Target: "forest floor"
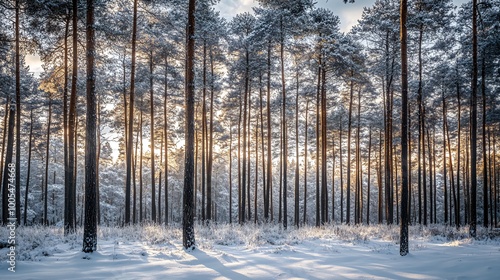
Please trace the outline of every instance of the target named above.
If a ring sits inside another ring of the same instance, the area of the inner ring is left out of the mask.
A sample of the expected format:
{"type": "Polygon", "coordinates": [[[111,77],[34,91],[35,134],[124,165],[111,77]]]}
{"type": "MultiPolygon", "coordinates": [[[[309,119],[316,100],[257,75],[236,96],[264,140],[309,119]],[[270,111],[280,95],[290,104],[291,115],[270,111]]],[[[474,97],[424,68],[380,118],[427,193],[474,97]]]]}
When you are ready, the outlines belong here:
{"type": "MultiPolygon", "coordinates": [[[[182,236],[179,226],[168,227],[149,225],[120,228],[103,227],[99,228],[98,251],[91,254],[83,254],[81,250],[83,233],[80,228],[76,233],[64,237],[60,227],[20,227],[16,232],[17,251],[15,272],[8,271],[7,248],[0,249],[0,279],[221,279],[440,279],[497,279],[500,274],[500,238],[483,228],[478,229],[478,238],[474,240],[468,237],[467,228],[457,229],[449,227],[434,225],[428,227],[410,226],[410,255],[399,257],[399,226],[360,226],[330,225],[319,228],[312,227],[290,228],[285,231],[278,225],[217,225],[196,227],[197,249],[189,252],[182,249],[182,236]]],[[[5,242],[8,232],[4,226],[0,231],[0,241],[5,242]]]]}

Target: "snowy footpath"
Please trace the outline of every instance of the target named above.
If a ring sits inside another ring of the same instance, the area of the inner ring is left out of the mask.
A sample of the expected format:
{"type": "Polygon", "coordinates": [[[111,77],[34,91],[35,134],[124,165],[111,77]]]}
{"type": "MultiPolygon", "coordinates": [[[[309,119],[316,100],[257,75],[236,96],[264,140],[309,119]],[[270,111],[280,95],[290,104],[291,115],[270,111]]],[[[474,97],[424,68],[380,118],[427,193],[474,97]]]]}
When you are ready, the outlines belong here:
{"type": "MultiPolygon", "coordinates": [[[[320,228],[309,227],[284,231],[277,225],[241,226],[218,225],[210,227],[196,226],[198,248],[190,252],[183,251],[181,244],[181,233],[178,227],[151,226],[119,228],[101,228],[99,232],[98,251],[91,254],[81,253],[81,232],[64,237],[60,228],[19,228],[18,233],[18,249],[15,272],[8,271],[7,248],[0,249],[0,279],[209,279],[500,279],[500,239],[482,228],[479,240],[468,239],[466,228],[458,230],[441,226],[429,227],[410,227],[410,255],[399,257],[398,227],[378,226],[328,226],[320,228]]],[[[6,236],[6,230],[1,229],[0,234],[6,236]]]]}

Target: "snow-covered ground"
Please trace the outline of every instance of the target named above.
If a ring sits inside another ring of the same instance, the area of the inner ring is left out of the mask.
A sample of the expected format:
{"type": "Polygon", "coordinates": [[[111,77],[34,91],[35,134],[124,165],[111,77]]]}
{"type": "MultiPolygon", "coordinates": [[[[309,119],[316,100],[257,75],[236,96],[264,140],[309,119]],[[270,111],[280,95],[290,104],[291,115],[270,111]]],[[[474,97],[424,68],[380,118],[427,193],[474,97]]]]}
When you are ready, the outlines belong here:
{"type": "MultiPolygon", "coordinates": [[[[181,244],[182,237],[179,227],[146,226],[140,227],[112,228],[103,227],[99,229],[98,251],[91,254],[80,253],[82,231],[64,238],[60,228],[19,228],[17,234],[18,252],[15,273],[8,271],[7,248],[0,249],[0,279],[220,279],[422,279],[500,279],[500,238],[494,237],[485,229],[479,229],[478,240],[469,239],[465,228],[459,230],[441,226],[420,227],[410,226],[410,254],[405,257],[399,257],[399,228],[395,226],[353,226],[337,225],[320,228],[308,227],[283,231],[279,225],[234,225],[196,226],[196,233],[198,248],[190,252],[183,251],[181,244]]],[[[4,241],[8,233],[5,227],[0,232],[0,241],[4,241]]]]}

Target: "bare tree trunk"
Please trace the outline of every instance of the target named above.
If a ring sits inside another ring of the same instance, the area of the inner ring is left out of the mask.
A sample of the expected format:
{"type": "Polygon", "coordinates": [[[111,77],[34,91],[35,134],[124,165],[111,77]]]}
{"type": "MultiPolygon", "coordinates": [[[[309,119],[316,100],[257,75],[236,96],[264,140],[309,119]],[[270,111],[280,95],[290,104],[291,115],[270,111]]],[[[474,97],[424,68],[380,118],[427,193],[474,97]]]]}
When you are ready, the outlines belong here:
{"type": "Polygon", "coordinates": [[[408,238],[408,206],[407,208],[408,200],[408,147],[407,143],[408,131],[408,102],[407,57],[407,29],[406,25],[407,15],[407,0],[401,0],[400,15],[401,56],[402,78],[402,110],[401,139],[402,149],[401,154],[402,160],[401,164],[402,168],[402,182],[401,205],[401,222],[400,245],[400,255],[403,256],[407,255],[409,251],[408,238]]]}
{"type": "Polygon", "coordinates": [[[160,169],[159,173],[158,190],[158,220],[157,218],[158,224],[161,224],[162,222],[161,195],[162,191],[161,190],[162,176],[162,172],[161,167],[163,163],[162,161],[163,159],[163,149],[164,135],[162,131],[162,133],[160,145],[160,164],[159,162],[160,169]]]}
{"type": "MultiPolygon", "coordinates": [[[[129,106],[129,112],[128,135],[127,137],[128,143],[126,146],[127,151],[126,154],[126,164],[127,168],[126,172],[125,205],[125,224],[130,224],[130,194],[131,182],[132,160],[133,131],[134,104],[135,86],[136,57],[136,49],[137,27],[137,10],[138,0],[134,0],[133,17],[132,44],[132,51],[131,72],[129,106]]],[[[140,211],[142,214],[142,206],[141,204],[140,211]]],[[[142,222],[142,215],[141,213],[140,222],[142,222]]],[[[142,146],[142,140],[141,142],[141,148],[142,146]]],[[[140,179],[142,180],[142,176],[140,179]]],[[[141,163],[142,165],[142,158],[141,163]]]]}
{"type": "Polygon", "coordinates": [[[306,105],[305,126],[305,130],[304,151],[304,207],[303,222],[305,226],[307,222],[307,184],[308,164],[308,119],[309,103],[309,99],[307,99],[306,101],[306,105]]]}
{"type": "Polygon", "coordinates": [[[280,36],[281,34],[280,43],[280,56],[281,72],[282,94],[282,117],[283,135],[282,139],[283,143],[283,228],[287,230],[287,172],[288,150],[287,139],[288,135],[287,132],[286,109],[286,89],[284,71],[284,36],[283,19],[281,16],[280,23],[280,36]]]}
{"type": "Polygon", "coordinates": [[[429,199],[430,205],[430,222],[432,223],[436,223],[435,217],[436,209],[437,209],[433,199],[434,195],[434,189],[435,181],[433,184],[433,162],[431,154],[431,148],[430,139],[431,137],[429,132],[427,128],[427,141],[428,147],[429,167],[429,179],[430,201],[429,199]]]}
{"type": "Polygon", "coordinates": [[[370,125],[369,131],[369,135],[368,154],[368,163],[367,170],[368,168],[367,183],[367,204],[366,219],[368,226],[370,223],[370,208],[371,188],[371,176],[370,178],[371,172],[371,156],[372,140],[371,142],[372,136],[372,129],[370,125]]]}
{"type": "Polygon", "coordinates": [[[328,214],[328,203],[327,180],[327,159],[326,155],[327,149],[327,142],[326,103],[326,71],[325,67],[322,67],[322,78],[321,101],[321,163],[322,170],[321,179],[321,208],[322,210],[321,221],[323,225],[327,222],[328,214]]]}
{"type": "Polygon", "coordinates": [[[361,193],[361,172],[360,149],[360,102],[360,89],[358,95],[357,117],[356,134],[355,147],[356,145],[355,159],[356,162],[355,179],[355,224],[359,224],[361,221],[362,206],[361,201],[362,194],[361,193]]]}
{"type": "Polygon", "coordinates": [[[243,156],[242,167],[241,200],[241,219],[240,223],[245,223],[246,213],[246,208],[245,210],[246,202],[246,198],[247,192],[246,194],[247,182],[247,109],[249,89],[249,54],[248,49],[245,54],[246,63],[245,66],[245,77],[243,110],[243,150],[242,152],[243,156]]]}
{"type": "MultiPolygon", "coordinates": [[[[262,73],[259,77],[259,88],[260,110],[260,121],[261,143],[261,149],[262,171],[262,186],[263,190],[262,192],[263,196],[264,210],[265,213],[266,196],[267,194],[266,187],[266,176],[265,155],[264,134],[264,128],[263,107],[263,100],[262,79],[262,73]]],[[[264,220],[267,221],[267,217],[264,217],[264,220]]]]}
{"type": "MultiPolygon", "coordinates": [[[[168,178],[169,174],[168,146],[168,114],[167,106],[168,88],[168,58],[166,55],[165,60],[164,86],[164,98],[163,102],[164,116],[164,125],[163,130],[165,151],[164,158],[164,165],[165,163],[164,172],[164,184],[165,192],[164,197],[165,203],[165,225],[168,225],[169,211],[169,192],[168,188],[169,184],[168,178]]],[[[196,191],[196,183],[194,185],[196,191]]],[[[196,204],[195,204],[194,209],[196,209],[196,204]]],[[[196,194],[195,196],[195,201],[196,203],[196,194]]],[[[195,169],[195,175],[196,173],[196,167],[195,169]]],[[[194,180],[196,181],[196,176],[194,180]]]]}
{"type": "Polygon", "coordinates": [[[341,182],[340,189],[340,207],[341,223],[345,222],[344,221],[344,193],[343,174],[343,155],[342,146],[343,148],[342,141],[342,117],[339,122],[339,137],[340,157],[339,163],[340,165],[340,178],[341,182]]]}
{"type": "Polygon", "coordinates": [[[87,51],[86,56],[87,67],[86,100],[86,112],[87,110],[86,123],[85,152],[85,220],[84,225],[83,252],[90,253],[97,250],[97,215],[96,211],[97,205],[97,192],[98,188],[97,181],[96,135],[96,101],[94,67],[95,46],[94,7],[94,0],[87,0],[86,47],[87,51]]]}
{"type": "Polygon", "coordinates": [[[50,139],[51,120],[52,114],[52,98],[49,93],[49,108],[48,112],[47,133],[46,147],[45,162],[45,166],[44,187],[44,225],[48,226],[48,214],[47,210],[48,192],[48,165],[49,161],[50,139]]]}
{"type": "Polygon", "coordinates": [[[21,94],[20,71],[20,41],[19,28],[20,0],[15,0],[15,11],[16,16],[15,25],[15,50],[15,74],[16,106],[16,150],[15,173],[15,196],[16,204],[15,208],[16,212],[16,224],[19,224],[21,220],[20,207],[20,187],[20,163],[21,159],[20,154],[21,138],[20,140],[21,134],[20,130],[21,126],[21,94]]]}
{"type": "Polygon", "coordinates": [[[193,198],[194,154],[194,91],[195,87],[194,80],[194,63],[195,37],[195,0],[189,0],[188,18],[186,39],[187,41],[186,66],[186,95],[185,100],[186,106],[185,117],[185,172],[184,179],[183,202],[183,245],[185,249],[194,249],[195,247],[193,198]]]}
{"type": "Polygon", "coordinates": [[[383,140],[382,135],[382,131],[380,131],[379,136],[379,143],[378,164],[378,173],[377,171],[378,177],[378,223],[381,224],[383,223],[383,208],[384,210],[383,203],[383,195],[382,174],[382,142],[383,140]]]}
{"type": "Polygon", "coordinates": [[[33,108],[31,108],[30,113],[30,131],[29,136],[28,157],[28,162],[26,180],[25,196],[24,203],[24,218],[23,225],[27,226],[27,217],[28,201],[29,185],[30,181],[31,165],[32,145],[33,127],[33,108]]]}
{"type": "Polygon", "coordinates": [[[320,183],[319,170],[320,148],[320,104],[321,84],[321,80],[322,70],[321,72],[322,64],[322,51],[320,46],[319,52],[318,63],[318,74],[316,100],[316,226],[319,227],[320,225],[320,183]]]}
{"type": "Polygon", "coordinates": [[[237,156],[238,168],[238,221],[241,225],[242,221],[242,195],[242,178],[241,157],[241,133],[242,111],[242,99],[240,95],[239,102],[239,107],[238,128],[238,152],[237,156]]]}
{"type": "Polygon", "coordinates": [[[156,218],[156,201],[155,178],[155,156],[154,151],[155,147],[154,134],[154,109],[153,74],[153,54],[150,50],[149,61],[149,65],[150,75],[149,79],[150,91],[150,118],[151,122],[150,131],[150,143],[151,147],[150,151],[151,155],[151,193],[152,197],[151,204],[151,221],[154,223],[159,222],[156,218]]]}
{"type": "Polygon", "coordinates": [[[483,225],[486,229],[489,223],[488,214],[488,171],[486,139],[486,109],[487,111],[486,104],[486,95],[485,72],[485,62],[484,47],[482,52],[481,75],[481,82],[482,104],[482,142],[483,164],[483,225]]]}
{"type": "MultiPolygon", "coordinates": [[[[68,232],[65,226],[70,224],[69,217],[71,209],[69,204],[69,200],[71,193],[70,189],[71,185],[68,179],[70,177],[68,174],[70,171],[68,163],[68,148],[69,150],[68,143],[68,92],[68,41],[69,33],[70,15],[68,10],[68,14],[65,19],[64,51],[64,75],[63,98],[63,132],[64,166],[65,199],[64,210],[64,216],[65,234],[69,233],[68,232]]],[[[27,198],[26,195],[24,224],[26,224],[27,198]]],[[[30,131],[32,128],[33,122],[31,122],[31,126],[30,131]]],[[[29,180],[28,179],[27,190],[29,185],[29,180]]],[[[28,173],[30,171],[28,167],[28,173]]]]}
{"type": "Polygon", "coordinates": [[[229,132],[230,136],[230,140],[229,149],[230,147],[229,154],[229,199],[229,223],[232,224],[232,124],[228,127],[230,127],[229,132]]]}
{"type": "Polygon", "coordinates": [[[211,221],[212,217],[209,213],[212,211],[210,206],[212,203],[212,181],[213,159],[213,125],[214,127],[213,121],[214,105],[215,107],[214,100],[214,68],[212,48],[211,47],[209,52],[210,60],[211,77],[210,84],[210,124],[208,152],[207,173],[207,219],[211,221]]]}
{"type": "Polygon", "coordinates": [[[476,205],[477,179],[477,173],[476,169],[477,159],[477,79],[478,81],[477,72],[478,72],[477,61],[477,0],[473,0],[472,3],[473,9],[472,14],[472,44],[473,48],[472,53],[472,76],[471,87],[472,91],[471,98],[471,109],[470,154],[471,179],[470,200],[470,220],[469,233],[471,237],[476,238],[476,226],[477,222],[476,205]]]}
{"type": "Polygon", "coordinates": [[[296,78],[296,83],[295,114],[295,146],[296,150],[295,177],[295,184],[294,197],[295,201],[294,210],[294,225],[299,228],[299,182],[300,178],[299,159],[299,150],[298,146],[299,136],[299,127],[298,123],[299,107],[299,73],[297,67],[296,78]]]}
{"type": "Polygon", "coordinates": [[[142,112],[143,103],[142,96],[141,99],[141,103],[139,127],[140,148],[139,167],[139,223],[141,223],[142,225],[143,219],[143,110],[142,112]]]}
{"type": "MultiPolygon", "coordinates": [[[[139,130],[137,130],[135,142],[135,150],[133,154],[133,169],[132,173],[133,191],[133,224],[136,224],[137,220],[137,208],[136,210],[137,202],[136,179],[137,163],[138,153],[137,153],[139,138],[139,130]]],[[[141,193],[140,199],[142,202],[142,191],[141,193]]],[[[138,222],[142,222],[142,218],[140,218],[138,222]]],[[[131,122],[134,122],[134,119],[130,119],[131,122]]]]}
{"type": "Polygon", "coordinates": [[[347,151],[348,155],[347,164],[347,178],[346,209],[346,223],[350,225],[350,200],[351,178],[351,141],[352,119],[352,113],[353,99],[354,85],[353,78],[354,74],[352,69],[351,71],[350,92],[349,104],[348,123],[348,138],[347,151]]]}
{"type": "Polygon", "coordinates": [[[444,223],[446,224],[448,221],[448,199],[447,178],[447,172],[446,151],[446,104],[444,95],[444,91],[442,94],[442,104],[443,108],[442,112],[443,122],[442,128],[443,140],[443,176],[444,198],[444,223]]]}
{"type": "Polygon", "coordinates": [[[332,190],[331,207],[332,211],[331,216],[331,222],[334,223],[335,221],[335,164],[336,160],[335,145],[335,132],[333,128],[332,130],[332,177],[332,190]]]}
{"type": "MultiPolygon", "coordinates": [[[[264,210],[264,215],[267,223],[269,220],[270,203],[272,203],[271,197],[272,193],[272,159],[271,136],[272,138],[271,131],[271,122],[270,99],[271,91],[270,93],[271,73],[271,42],[269,39],[268,43],[267,64],[267,104],[266,102],[267,108],[266,112],[267,114],[267,171],[266,194],[264,210]]],[[[271,218],[273,214],[271,209],[271,218]]]]}
{"type": "Polygon", "coordinates": [[[454,176],[453,166],[451,148],[451,143],[450,139],[448,123],[446,113],[445,114],[445,120],[447,138],[448,152],[449,157],[450,179],[451,184],[450,187],[451,192],[453,195],[453,204],[455,215],[455,220],[451,219],[451,212],[452,214],[451,207],[451,203],[452,201],[450,199],[450,227],[454,221],[458,227],[458,224],[456,223],[457,209],[457,204],[456,200],[457,200],[455,189],[454,176]]]}
{"type": "Polygon", "coordinates": [[[68,124],[69,128],[68,137],[68,163],[67,174],[65,171],[65,184],[68,184],[67,188],[68,192],[67,196],[68,200],[67,204],[68,206],[68,215],[67,222],[65,225],[65,235],[74,231],[75,224],[74,220],[75,220],[76,211],[74,211],[75,198],[76,194],[76,174],[74,170],[76,169],[76,143],[75,139],[77,134],[76,127],[77,78],[78,72],[78,34],[77,29],[78,13],[77,15],[78,5],[77,0],[72,0],[72,41],[73,48],[72,69],[72,83],[70,99],[68,124]]]}

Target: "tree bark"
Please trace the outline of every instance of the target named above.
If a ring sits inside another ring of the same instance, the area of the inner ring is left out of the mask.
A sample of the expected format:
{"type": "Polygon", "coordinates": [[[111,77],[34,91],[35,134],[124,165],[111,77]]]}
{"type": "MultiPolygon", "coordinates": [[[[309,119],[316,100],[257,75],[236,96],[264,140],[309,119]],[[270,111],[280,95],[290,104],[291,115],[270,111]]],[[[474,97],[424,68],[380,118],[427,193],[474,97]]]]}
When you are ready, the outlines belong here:
{"type": "Polygon", "coordinates": [[[30,131],[29,136],[28,157],[28,162],[26,180],[25,196],[24,203],[24,210],[23,225],[27,226],[27,219],[28,201],[29,185],[30,181],[31,167],[32,144],[33,132],[33,108],[31,108],[30,113],[30,131]]]}
{"type": "Polygon", "coordinates": [[[86,44],[87,79],[86,88],[86,109],[87,113],[86,120],[85,155],[85,218],[84,227],[83,252],[90,253],[97,250],[97,217],[96,213],[97,203],[97,191],[98,187],[97,183],[96,133],[96,103],[94,67],[95,53],[95,42],[94,11],[94,0],[87,0],[86,44]]]}
{"type": "Polygon", "coordinates": [[[408,147],[407,143],[408,131],[408,108],[407,106],[408,102],[407,57],[407,29],[406,25],[407,19],[407,0],[401,0],[400,12],[401,48],[402,85],[402,109],[401,140],[402,148],[401,155],[402,179],[401,206],[401,222],[400,245],[400,255],[403,256],[407,255],[409,251],[408,240],[408,210],[407,205],[408,201],[408,147]]]}
{"type": "MultiPolygon", "coordinates": [[[[136,49],[137,27],[137,10],[138,0],[134,0],[133,17],[132,44],[132,50],[131,71],[129,105],[129,112],[128,135],[127,137],[128,143],[126,146],[127,151],[126,154],[126,167],[127,165],[126,174],[125,201],[125,224],[130,224],[130,200],[131,182],[132,160],[133,131],[134,104],[135,92],[135,83],[136,61],[136,49]]],[[[139,211],[142,212],[142,206],[139,211]]],[[[142,217],[140,217],[140,221],[142,221],[142,217]]],[[[141,144],[142,147],[142,141],[141,144]]]]}
{"type": "Polygon", "coordinates": [[[150,118],[151,122],[150,133],[150,144],[151,146],[150,150],[151,156],[151,193],[152,197],[151,204],[151,221],[154,223],[159,222],[156,218],[156,201],[155,178],[155,155],[154,151],[155,147],[154,123],[154,102],[153,79],[153,54],[150,50],[149,61],[149,67],[150,73],[149,77],[150,93],[150,118]]]}
{"type": "Polygon", "coordinates": [[[52,98],[49,93],[49,107],[48,112],[47,133],[46,148],[45,161],[45,165],[44,186],[44,225],[48,226],[48,214],[47,210],[48,196],[48,165],[49,161],[50,139],[51,122],[52,112],[52,98]]]}
{"type": "Polygon", "coordinates": [[[194,80],[194,58],[195,40],[194,36],[195,30],[195,0],[189,0],[188,18],[186,39],[187,41],[186,66],[186,96],[185,101],[186,105],[185,114],[185,166],[183,198],[183,245],[185,249],[191,250],[195,248],[194,221],[193,197],[194,155],[194,91],[195,87],[194,80]]]}
{"type": "Polygon", "coordinates": [[[471,98],[471,120],[470,143],[470,169],[471,175],[470,204],[470,218],[469,233],[471,237],[476,238],[476,226],[477,222],[476,205],[477,179],[477,172],[476,168],[477,160],[477,82],[478,78],[477,74],[478,70],[477,63],[477,0],[473,0],[472,3],[473,8],[472,15],[472,66],[472,76],[471,87],[472,91],[471,98]]]}

